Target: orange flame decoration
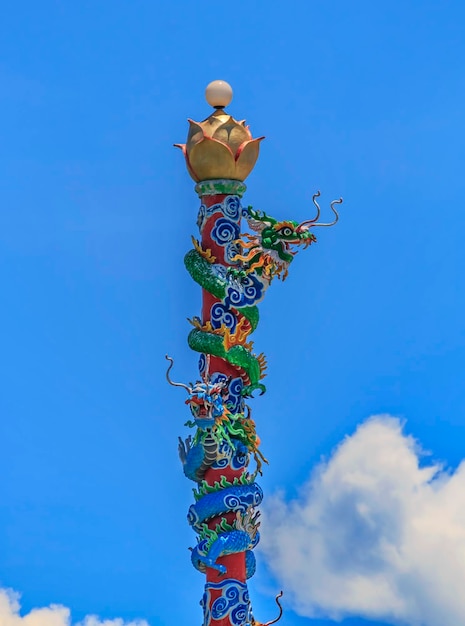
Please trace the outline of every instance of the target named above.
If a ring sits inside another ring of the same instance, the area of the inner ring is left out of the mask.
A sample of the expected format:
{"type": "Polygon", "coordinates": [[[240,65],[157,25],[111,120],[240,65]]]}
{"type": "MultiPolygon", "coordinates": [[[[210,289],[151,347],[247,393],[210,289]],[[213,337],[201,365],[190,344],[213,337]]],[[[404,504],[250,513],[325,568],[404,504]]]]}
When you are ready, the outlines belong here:
{"type": "Polygon", "coordinates": [[[247,342],[246,340],[251,331],[251,324],[245,317],[241,317],[237,323],[235,331],[233,332],[228,328],[223,325],[224,331],[224,348],[227,350],[236,345],[243,345],[247,350],[251,351],[253,347],[253,341],[247,342]]]}
{"type": "Polygon", "coordinates": [[[187,321],[197,330],[213,334],[218,335],[224,334],[222,328],[214,329],[212,326],[211,321],[207,321],[204,325],[198,317],[191,318],[187,318],[187,321]]]}
{"type": "Polygon", "coordinates": [[[216,257],[212,254],[211,249],[206,249],[205,251],[202,247],[202,246],[198,240],[193,236],[191,238],[194,248],[199,254],[201,256],[209,263],[212,264],[216,262],[216,257]]]}
{"type": "MultiPolygon", "coordinates": [[[[251,352],[253,347],[253,341],[246,341],[251,331],[251,323],[244,317],[240,318],[236,326],[236,330],[233,332],[223,324],[218,328],[213,328],[211,321],[207,321],[203,324],[197,316],[193,318],[187,318],[189,323],[198,330],[216,335],[223,336],[224,346],[226,351],[235,346],[240,345],[251,352]]],[[[266,375],[267,364],[265,354],[262,353],[256,357],[260,368],[260,379],[263,379],[266,375]]],[[[242,368],[233,365],[241,374],[243,376],[242,368]]]]}
{"type": "MultiPolygon", "coordinates": [[[[288,271],[287,264],[282,263],[262,248],[259,238],[257,236],[246,233],[240,235],[250,241],[245,241],[241,239],[236,240],[243,250],[248,250],[247,254],[238,254],[233,257],[231,261],[241,261],[248,264],[254,257],[258,257],[254,262],[244,269],[245,274],[249,274],[259,268],[263,268],[263,277],[270,281],[275,276],[284,281],[288,275],[288,271]]],[[[295,255],[296,253],[289,250],[289,253],[295,255]]],[[[307,242],[304,247],[307,247],[307,242]]]]}

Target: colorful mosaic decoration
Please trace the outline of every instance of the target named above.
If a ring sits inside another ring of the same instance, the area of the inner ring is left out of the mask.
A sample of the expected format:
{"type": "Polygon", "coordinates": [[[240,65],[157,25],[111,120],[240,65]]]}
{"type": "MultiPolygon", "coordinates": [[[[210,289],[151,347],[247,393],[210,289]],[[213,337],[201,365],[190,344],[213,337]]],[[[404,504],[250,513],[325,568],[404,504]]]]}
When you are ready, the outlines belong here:
{"type": "Polygon", "coordinates": [[[191,550],[191,562],[196,569],[206,575],[205,593],[201,602],[204,616],[203,626],[261,626],[253,617],[246,581],[254,574],[256,566],[253,550],[259,541],[259,506],[263,497],[262,489],[256,481],[267,461],[262,450],[249,402],[255,394],[265,393],[266,360],[264,354],[256,352],[251,337],[259,322],[258,306],[274,279],[285,280],[292,262],[299,249],[305,249],[316,242],[315,227],[334,225],[338,219],[337,205],[342,199],[330,203],[333,219],[330,223],[319,223],[320,209],[317,200],[319,192],[312,198],[317,212],[313,218],[302,222],[276,219],[251,207],[242,207],[240,200],[246,186],[238,180],[203,180],[196,185],[201,201],[197,221],[200,236],[193,238],[193,247],[185,256],[185,265],[191,277],[202,289],[202,314],[190,319],[191,328],[188,338],[189,347],[199,354],[199,376],[195,383],[172,382],[173,359],[168,356],[167,382],[185,390],[190,416],[185,425],[193,431],[187,438],[179,438],[179,454],[185,476],[195,483],[194,500],[188,511],[188,521],[197,536],[196,544],[191,550]],[[242,226],[247,225],[247,232],[243,233],[242,226]]]}

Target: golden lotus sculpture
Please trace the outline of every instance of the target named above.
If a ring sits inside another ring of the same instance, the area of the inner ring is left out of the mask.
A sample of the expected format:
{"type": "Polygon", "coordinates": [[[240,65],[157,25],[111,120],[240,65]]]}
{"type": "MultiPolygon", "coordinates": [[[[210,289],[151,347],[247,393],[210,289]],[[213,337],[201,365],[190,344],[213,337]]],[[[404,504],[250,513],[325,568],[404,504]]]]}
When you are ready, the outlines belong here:
{"type": "Polygon", "coordinates": [[[228,179],[244,181],[253,169],[259,154],[259,145],[264,137],[254,139],[244,121],[238,121],[218,107],[216,111],[201,123],[189,119],[189,131],[186,144],[174,144],[183,150],[190,176],[197,182],[215,179],[228,179]]]}

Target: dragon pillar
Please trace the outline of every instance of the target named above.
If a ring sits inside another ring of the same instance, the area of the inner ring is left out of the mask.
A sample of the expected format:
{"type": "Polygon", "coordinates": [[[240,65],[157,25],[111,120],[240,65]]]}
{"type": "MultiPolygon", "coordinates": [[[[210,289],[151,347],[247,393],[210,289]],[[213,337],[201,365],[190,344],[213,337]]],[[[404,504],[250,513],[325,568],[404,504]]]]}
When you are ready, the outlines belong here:
{"type": "Polygon", "coordinates": [[[175,144],[183,150],[189,174],[195,180],[200,202],[197,223],[199,234],[193,238],[193,248],[186,254],[185,265],[191,276],[202,289],[202,313],[190,320],[192,327],[188,337],[189,346],[199,354],[199,378],[194,384],[174,383],[169,375],[174,362],[170,356],[167,378],[171,385],[185,388],[191,417],[186,424],[194,432],[185,439],[179,438],[179,452],[185,476],[195,483],[194,502],[188,511],[188,521],[197,535],[197,543],[191,550],[192,565],[207,577],[202,601],[204,626],[258,626],[251,609],[247,581],[255,572],[254,548],[259,540],[259,506],[264,495],[256,479],[267,461],[262,453],[248,401],[255,392],[264,393],[265,356],[254,352],[251,336],[259,321],[258,306],[274,278],[284,280],[298,247],[307,247],[316,241],[312,228],[335,224],[339,216],[335,207],[342,199],[330,203],[335,218],[328,224],[319,223],[320,207],[313,196],[316,217],[302,222],[275,219],[262,212],[240,205],[246,187],[244,181],[255,165],[262,138],[253,139],[245,122],[236,120],[223,110],[231,101],[232,91],[227,83],[216,81],[207,87],[207,100],[216,110],[203,122],[189,121],[190,127],[186,144],[175,144]],[[247,223],[250,233],[241,234],[242,223],[247,223]]]}

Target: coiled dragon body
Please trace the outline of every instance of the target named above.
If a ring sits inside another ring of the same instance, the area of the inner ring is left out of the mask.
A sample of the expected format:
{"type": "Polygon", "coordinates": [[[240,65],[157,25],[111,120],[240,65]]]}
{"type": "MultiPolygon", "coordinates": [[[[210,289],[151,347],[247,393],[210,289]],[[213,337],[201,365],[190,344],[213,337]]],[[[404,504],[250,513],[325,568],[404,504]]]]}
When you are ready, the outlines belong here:
{"type": "MultiPolygon", "coordinates": [[[[266,362],[263,354],[255,354],[250,336],[258,325],[259,317],[257,306],[274,278],[285,279],[298,246],[307,247],[317,240],[311,228],[335,224],[339,216],[334,206],[343,199],[330,203],[336,219],[329,224],[318,223],[320,208],[316,200],[319,192],[312,197],[317,210],[316,218],[302,222],[279,221],[250,207],[243,209],[238,195],[206,195],[200,208],[198,219],[201,241],[193,239],[194,247],[185,257],[185,265],[191,276],[203,289],[202,315],[189,320],[193,327],[188,336],[189,346],[200,354],[200,379],[194,384],[174,383],[169,376],[173,363],[171,357],[166,377],[170,383],[184,388],[188,394],[186,401],[193,417],[185,425],[195,429],[194,435],[179,441],[179,452],[185,475],[197,484],[194,490],[195,503],[189,509],[188,520],[197,535],[197,545],[192,549],[191,562],[201,572],[207,571],[207,591],[213,593],[222,585],[234,585],[235,593],[248,594],[238,587],[244,583],[224,577],[230,574],[228,556],[242,555],[243,582],[255,572],[255,560],[252,551],[259,541],[258,507],[264,495],[255,480],[266,460],[260,450],[260,443],[247,401],[256,390],[263,394],[266,362]],[[246,221],[252,233],[240,234],[241,219],[246,221]],[[251,456],[255,461],[255,470],[251,474],[248,469],[251,456]],[[208,571],[216,573],[217,579],[208,578],[208,571]]],[[[245,617],[236,624],[256,624],[248,607],[245,617]]]]}

